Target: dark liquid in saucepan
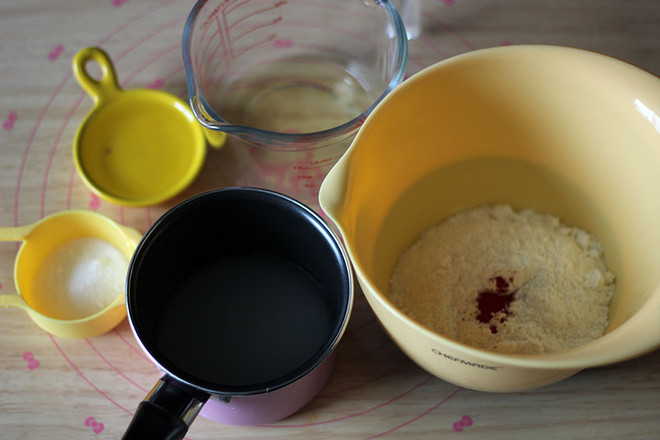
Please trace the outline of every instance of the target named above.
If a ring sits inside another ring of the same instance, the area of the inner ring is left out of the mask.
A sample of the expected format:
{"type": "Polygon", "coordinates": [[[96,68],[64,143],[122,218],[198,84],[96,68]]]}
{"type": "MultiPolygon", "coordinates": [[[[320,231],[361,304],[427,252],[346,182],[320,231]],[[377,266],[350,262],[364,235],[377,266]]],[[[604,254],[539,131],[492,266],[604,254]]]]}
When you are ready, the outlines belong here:
{"type": "Polygon", "coordinates": [[[202,380],[229,386],[246,386],[272,381],[300,367],[321,348],[328,339],[333,329],[333,315],[325,301],[321,286],[299,266],[286,260],[264,256],[246,256],[218,261],[201,268],[189,276],[177,287],[163,306],[158,323],[156,346],[163,355],[182,370],[202,380]]]}

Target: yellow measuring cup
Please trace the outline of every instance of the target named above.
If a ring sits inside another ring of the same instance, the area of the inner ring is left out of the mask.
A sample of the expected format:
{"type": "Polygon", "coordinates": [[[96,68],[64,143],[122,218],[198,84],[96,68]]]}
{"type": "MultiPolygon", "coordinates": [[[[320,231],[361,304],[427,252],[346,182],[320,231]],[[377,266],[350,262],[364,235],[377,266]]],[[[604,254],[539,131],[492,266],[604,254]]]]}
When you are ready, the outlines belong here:
{"type": "Polygon", "coordinates": [[[14,280],[17,294],[0,294],[0,307],[16,307],[24,309],[35,323],[44,330],[55,335],[71,338],[82,338],[95,336],[110,331],[126,317],[125,296],[123,289],[111,303],[89,316],[75,319],[60,319],[47,298],[53,292],[37,289],[41,283],[36,282],[42,274],[47,257],[67,243],[80,238],[92,238],[99,239],[114,246],[129,261],[142,235],[134,229],[120,225],[108,218],[93,211],[77,210],[67,210],[48,216],[34,223],[22,226],[0,228],[0,241],[22,241],[14,264],[14,280]]]}
{"type": "Polygon", "coordinates": [[[89,47],[78,52],[73,59],[73,72],[80,85],[94,101],[94,107],[80,126],[75,137],[73,154],[76,168],[85,183],[94,193],[111,202],[126,206],[140,206],[155,205],[174,196],[191,184],[198,174],[205,160],[207,139],[212,146],[219,147],[225,142],[226,134],[209,131],[199,124],[189,107],[183,100],[167,92],[151,89],[139,89],[123,90],[119,87],[114,67],[107,53],[97,47],[89,47]],[[86,68],[89,61],[95,61],[101,68],[101,79],[94,78],[86,68]]]}

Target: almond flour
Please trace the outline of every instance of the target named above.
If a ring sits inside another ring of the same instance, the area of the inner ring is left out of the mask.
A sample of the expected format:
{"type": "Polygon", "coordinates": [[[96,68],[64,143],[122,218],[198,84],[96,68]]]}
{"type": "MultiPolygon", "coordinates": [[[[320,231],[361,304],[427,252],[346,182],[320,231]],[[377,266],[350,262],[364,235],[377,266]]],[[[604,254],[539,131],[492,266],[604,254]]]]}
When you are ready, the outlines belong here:
{"type": "Polygon", "coordinates": [[[539,354],[576,347],[600,337],[607,327],[610,300],[614,290],[614,274],[607,269],[603,260],[601,244],[594,236],[578,228],[564,225],[555,217],[530,210],[515,212],[508,205],[480,206],[458,213],[421,234],[417,241],[401,255],[390,280],[390,298],[395,305],[422,325],[453,340],[491,351],[513,354],[539,354]]]}

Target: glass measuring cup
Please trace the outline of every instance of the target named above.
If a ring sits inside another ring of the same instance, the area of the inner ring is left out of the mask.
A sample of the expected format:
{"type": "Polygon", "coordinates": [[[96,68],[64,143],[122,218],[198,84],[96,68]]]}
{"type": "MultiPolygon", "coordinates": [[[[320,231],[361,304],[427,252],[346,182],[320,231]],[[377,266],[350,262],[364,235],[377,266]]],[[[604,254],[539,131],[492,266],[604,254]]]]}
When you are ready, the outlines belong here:
{"type": "Polygon", "coordinates": [[[14,281],[17,294],[0,294],[0,307],[17,307],[25,310],[36,324],[44,330],[55,335],[71,338],[83,338],[96,336],[109,331],[126,317],[125,298],[123,288],[107,306],[87,316],[70,319],[61,319],[48,297],[54,292],[39,290],[40,283],[36,282],[42,274],[46,259],[62,246],[79,238],[96,238],[112,245],[129,261],[142,236],[138,231],[118,224],[106,217],[93,211],[69,210],[50,215],[34,223],[16,227],[0,227],[0,241],[23,241],[17,254],[14,269],[14,281]]]}
{"type": "Polygon", "coordinates": [[[403,80],[407,62],[407,39],[405,26],[390,0],[359,1],[355,0],[324,1],[198,0],[185,23],[182,46],[191,107],[197,119],[207,128],[232,135],[223,152],[223,172],[233,185],[262,187],[283,192],[316,208],[319,185],[328,171],[342,155],[369,113],[383,97],[403,80]]]}

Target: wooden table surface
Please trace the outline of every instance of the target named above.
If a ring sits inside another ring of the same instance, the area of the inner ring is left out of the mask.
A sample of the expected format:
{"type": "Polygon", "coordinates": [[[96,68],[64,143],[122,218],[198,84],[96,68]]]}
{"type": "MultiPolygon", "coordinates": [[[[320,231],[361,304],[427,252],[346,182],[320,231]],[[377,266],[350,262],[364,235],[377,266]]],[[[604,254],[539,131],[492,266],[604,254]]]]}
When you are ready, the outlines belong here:
{"type": "MultiPolygon", "coordinates": [[[[93,104],[71,76],[72,55],[85,46],[105,47],[115,62],[122,87],[156,87],[184,97],[185,83],[180,47],[183,23],[193,2],[174,0],[1,0],[0,13],[0,226],[22,225],[67,208],[93,209],[143,232],[174,202],[211,188],[225,185],[216,173],[217,159],[211,151],[200,178],[177,200],[150,208],[123,208],[93,197],[76,174],[71,155],[71,145],[77,128],[93,104]]],[[[392,344],[376,322],[364,299],[358,293],[349,328],[338,349],[338,364],[328,384],[308,406],[294,416],[273,425],[253,427],[225,426],[199,417],[187,435],[188,439],[244,438],[353,439],[528,438],[651,439],[660,436],[660,350],[624,363],[586,370],[567,380],[538,390],[509,394],[490,394],[466,390],[433,377],[412,363],[392,344]]],[[[160,375],[138,347],[126,320],[106,335],[82,340],[62,339],[41,331],[21,309],[0,309],[0,439],[80,438],[120,438],[138,404],[160,375]]],[[[538,43],[559,44],[595,50],[630,61],[658,75],[660,71],[660,3],[656,0],[509,0],[424,0],[420,37],[410,42],[409,73],[463,52],[496,45],[538,43]]],[[[12,270],[17,246],[14,242],[0,244],[0,293],[14,293],[12,270]]]]}

